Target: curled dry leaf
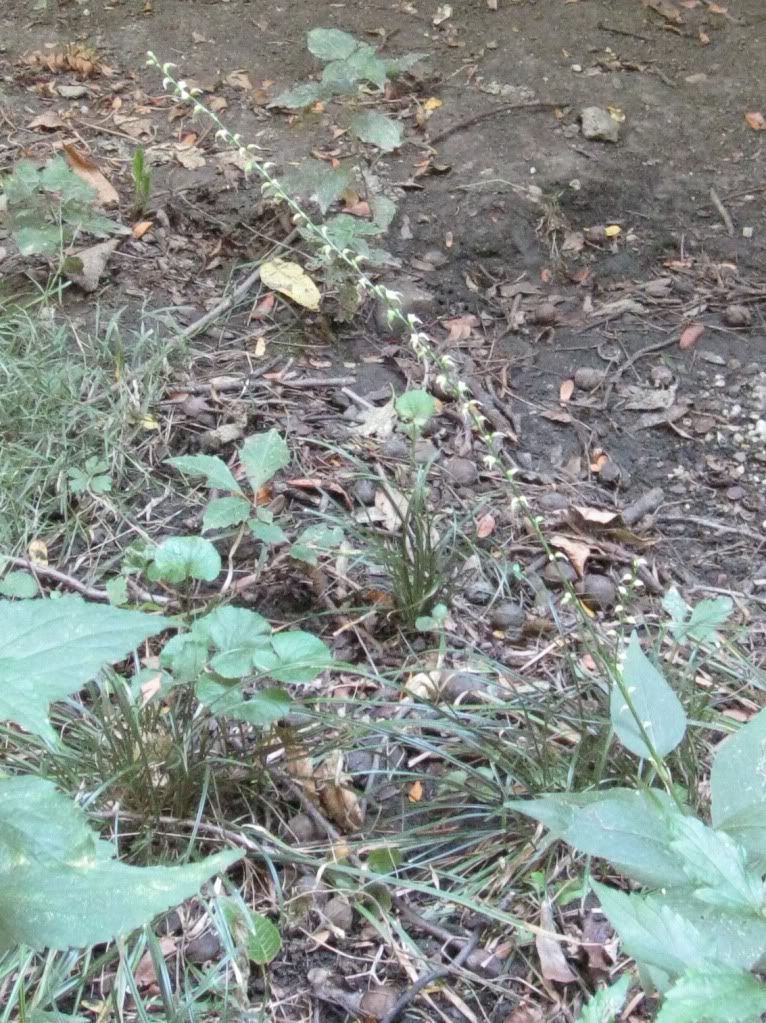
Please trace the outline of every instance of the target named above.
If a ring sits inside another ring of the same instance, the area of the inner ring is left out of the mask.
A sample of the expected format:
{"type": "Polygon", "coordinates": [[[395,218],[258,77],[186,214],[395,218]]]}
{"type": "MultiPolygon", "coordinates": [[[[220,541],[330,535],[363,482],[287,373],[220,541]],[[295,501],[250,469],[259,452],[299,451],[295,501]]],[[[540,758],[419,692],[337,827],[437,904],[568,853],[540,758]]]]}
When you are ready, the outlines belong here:
{"type": "Polygon", "coordinates": [[[343,754],[339,751],[334,751],[323,762],[314,774],[321,804],[328,817],[344,831],[358,831],[363,823],[363,814],[359,799],[353,789],[348,786],[348,778],[343,769],[343,754]]]}
{"type": "MultiPolygon", "coordinates": [[[[564,984],[575,983],[577,978],[566,961],[561,943],[554,937],[547,937],[538,933],[535,942],[543,975],[546,979],[564,984]]],[[[543,929],[552,933],[557,933],[550,902],[546,900],[541,906],[540,919],[540,924],[543,929]]]]}
{"type": "Polygon", "coordinates": [[[484,539],[492,535],[496,527],[496,519],[489,513],[485,513],[479,520],[477,524],[476,535],[478,539],[484,539]]]}
{"type": "Polygon", "coordinates": [[[704,324],[700,322],[692,322],[683,329],[679,342],[679,349],[686,350],[693,348],[702,336],[705,329],[704,324]]]}
{"type": "Polygon", "coordinates": [[[93,160],[87,155],[81,152],[72,144],[64,143],[62,147],[67,161],[73,172],[82,180],[96,191],[98,202],[103,206],[116,205],[119,201],[119,196],[115,188],[108,180],[93,160]]]}
{"type": "Polygon", "coordinates": [[[562,535],[556,534],[551,537],[550,542],[552,546],[564,552],[577,573],[579,577],[583,577],[586,571],[586,563],[592,552],[591,546],[583,541],[575,540],[562,535]]]}
{"type": "Polygon", "coordinates": [[[573,525],[585,531],[612,528],[618,525],[620,520],[620,513],[586,506],[572,506],[568,515],[573,525]]]}
{"type": "Polygon", "coordinates": [[[565,403],[571,399],[573,395],[575,387],[575,381],[572,379],[566,379],[561,382],[559,392],[559,398],[560,402],[565,403]]]}

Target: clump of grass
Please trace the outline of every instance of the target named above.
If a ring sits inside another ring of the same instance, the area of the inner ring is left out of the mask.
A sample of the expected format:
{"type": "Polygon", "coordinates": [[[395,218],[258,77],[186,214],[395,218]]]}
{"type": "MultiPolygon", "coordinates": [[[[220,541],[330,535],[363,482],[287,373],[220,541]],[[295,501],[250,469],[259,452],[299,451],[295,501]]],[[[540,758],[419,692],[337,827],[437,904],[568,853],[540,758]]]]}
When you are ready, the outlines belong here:
{"type": "Polygon", "coordinates": [[[116,318],[83,335],[69,322],[58,322],[47,305],[40,311],[25,311],[18,308],[0,317],[0,381],[3,397],[0,408],[0,547],[9,553],[42,533],[70,537],[85,527],[82,519],[83,497],[73,500],[70,472],[87,472],[86,464],[98,462],[104,475],[111,478],[112,491],[126,492],[144,478],[140,451],[152,437],[147,416],[152,404],[159,398],[168,352],[153,332],[143,329],[124,331],[116,318]]]}

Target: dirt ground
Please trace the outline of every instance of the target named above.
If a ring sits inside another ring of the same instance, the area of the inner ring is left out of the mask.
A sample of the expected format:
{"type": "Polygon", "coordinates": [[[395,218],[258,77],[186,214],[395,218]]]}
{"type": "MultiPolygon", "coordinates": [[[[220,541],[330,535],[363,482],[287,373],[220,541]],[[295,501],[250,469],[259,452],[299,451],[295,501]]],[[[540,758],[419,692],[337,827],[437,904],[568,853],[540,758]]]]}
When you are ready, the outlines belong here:
{"type": "MultiPolygon", "coordinates": [[[[258,185],[222,158],[213,132],[163,93],[156,70],[144,66],[147,49],[227,105],[220,116],[280,167],[298,163],[311,151],[334,152],[338,110],[294,116],[268,106],[271,98],[319,69],[304,45],[309,29],[334,26],[381,45],[393,56],[418,50],[425,58],[390,109],[404,118],[406,143],[390,157],[368,157],[370,170],[399,206],[386,246],[399,262],[384,279],[412,297],[440,351],[450,353],[502,432],[534,505],[549,518],[578,505],[584,532],[598,528],[596,509],[624,513],[600,549],[646,555],[661,585],[676,580],[692,595],[723,591],[766,604],[766,133],[749,114],[766,113],[766,14],[762,0],[678,3],[678,23],[636,0],[497,0],[453,0],[451,16],[439,21],[437,0],[329,3],[298,0],[118,0],[99,2],[4,0],[0,14],[0,171],[24,156],[44,160],[60,142],[73,141],[92,156],[118,188],[128,223],[131,158],[139,144],[154,164],[153,230],[122,245],[97,295],[106,310],[170,310],[177,323],[189,323],[216,304],[237,266],[257,260],[291,228],[264,205],[258,185]],[[56,86],[81,82],[71,71],[54,72],[27,57],[34,51],[51,54],[74,41],[86,42],[114,71],[84,80],[85,93],[69,99],[56,86]],[[616,143],[584,138],[578,115],[586,107],[610,108],[620,127],[616,143]],[[442,102],[420,129],[413,114],[431,96],[442,102]],[[34,124],[47,111],[60,119],[34,124]]],[[[172,453],[196,449],[223,424],[274,425],[273,391],[205,404],[211,380],[242,373],[266,379],[286,364],[317,384],[278,403],[288,441],[314,437],[347,444],[349,399],[343,387],[376,404],[422,378],[407,342],[388,335],[371,304],[350,324],[289,316],[263,327],[257,291],[247,307],[194,340],[195,363],[157,415],[173,418],[172,453]]],[[[429,440],[445,461],[468,458],[479,470],[451,480],[462,502],[476,491],[497,495],[497,477],[482,469],[482,449],[441,417],[429,440]]],[[[7,282],[22,270],[8,240],[0,269],[7,282]]],[[[93,303],[68,294],[69,312],[87,319],[93,303]]],[[[330,463],[314,452],[305,477],[330,463]]],[[[361,447],[371,462],[393,453],[361,447]]]]}

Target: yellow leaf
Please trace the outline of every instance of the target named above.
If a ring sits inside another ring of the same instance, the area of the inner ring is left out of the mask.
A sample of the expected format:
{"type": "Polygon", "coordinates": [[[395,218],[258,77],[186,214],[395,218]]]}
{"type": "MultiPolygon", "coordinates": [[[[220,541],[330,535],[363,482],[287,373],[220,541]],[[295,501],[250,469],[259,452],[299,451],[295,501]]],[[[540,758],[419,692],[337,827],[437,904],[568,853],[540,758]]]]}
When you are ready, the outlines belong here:
{"type": "Polygon", "coordinates": [[[31,541],[28,547],[28,552],[30,560],[33,564],[43,567],[48,566],[48,551],[46,543],[42,540],[36,539],[31,541]]]}
{"type": "Polygon", "coordinates": [[[142,417],[141,422],[143,429],[148,430],[160,430],[160,423],[151,415],[147,414],[142,417]]]}
{"type": "Polygon", "coordinates": [[[615,238],[620,236],[622,230],[620,226],[615,224],[605,226],[604,233],[606,238],[615,238]]]}
{"type": "Polygon", "coordinates": [[[318,311],[321,295],[316,285],[299,264],[281,259],[273,259],[262,264],[260,271],[261,280],[265,286],[284,295],[303,307],[313,311],[318,311]]]}
{"type": "Polygon", "coordinates": [[[431,111],[438,109],[443,106],[443,101],[441,99],[434,97],[429,97],[423,105],[426,110],[431,111]]]}

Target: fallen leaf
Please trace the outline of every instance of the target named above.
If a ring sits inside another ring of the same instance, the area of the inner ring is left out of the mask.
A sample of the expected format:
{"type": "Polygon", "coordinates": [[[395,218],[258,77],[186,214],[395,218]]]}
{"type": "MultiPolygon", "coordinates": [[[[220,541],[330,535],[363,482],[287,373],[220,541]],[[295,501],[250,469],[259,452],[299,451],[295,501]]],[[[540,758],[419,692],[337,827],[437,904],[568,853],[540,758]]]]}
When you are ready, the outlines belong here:
{"type": "Polygon", "coordinates": [[[394,422],[396,417],[393,398],[383,406],[372,406],[362,409],[359,414],[360,422],[351,428],[352,433],[365,437],[376,437],[380,440],[386,440],[393,432],[394,422]]]}
{"type": "Polygon", "coordinates": [[[64,120],[53,110],[48,110],[34,118],[28,123],[27,128],[32,129],[40,128],[46,130],[55,130],[66,127],[64,120]]]}
{"type": "Polygon", "coordinates": [[[582,541],[572,539],[562,535],[556,534],[550,537],[550,542],[552,546],[564,552],[580,578],[585,575],[586,567],[586,562],[592,553],[592,549],[590,545],[582,541]]]}
{"type": "Polygon", "coordinates": [[[539,413],[540,417],[544,418],[550,421],[564,424],[568,424],[572,422],[572,417],[569,413],[560,409],[552,409],[548,410],[545,410],[539,413]]]}
{"type": "MultiPolygon", "coordinates": [[[[577,978],[567,963],[561,944],[555,937],[548,937],[539,933],[534,940],[540,961],[542,973],[546,979],[560,983],[567,984],[576,982],[577,978]]],[[[547,931],[557,933],[550,902],[546,900],[541,906],[540,917],[540,926],[547,931]]]]}
{"type": "Polygon", "coordinates": [[[701,46],[706,46],[710,44],[710,38],[708,34],[700,28],[698,35],[699,41],[701,46]]]}
{"type": "Polygon", "coordinates": [[[253,85],[247,73],[243,70],[234,70],[227,75],[225,81],[233,88],[249,91],[253,91],[253,85]]]}
{"type": "Polygon", "coordinates": [[[766,120],[760,111],[750,112],[745,114],[745,121],[752,130],[757,131],[762,131],[766,130],[766,120]]]}
{"type": "Polygon", "coordinates": [[[438,7],[432,19],[432,23],[434,26],[438,26],[452,17],[453,10],[451,4],[443,4],[438,7]]]}
{"type": "Polygon", "coordinates": [[[673,24],[682,24],[683,20],[681,13],[676,7],[672,0],[644,0],[645,5],[673,24]]]}
{"type": "Polygon", "coordinates": [[[493,534],[496,527],[496,519],[489,513],[485,513],[479,520],[477,524],[476,533],[477,538],[482,539],[486,538],[493,534]]]}
{"type": "Polygon", "coordinates": [[[381,488],[376,492],[374,500],[374,508],[379,513],[384,528],[391,533],[399,531],[407,514],[409,503],[407,497],[389,485],[386,489],[381,488]]]}
{"type": "Polygon", "coordinates": [[[444,325],[448,330],[447,342],[457,342],[466,340],[470,338],[474,328],[478,327],[479,321],[477,316],[470,314],[445,321],[444,325]]]}
{"type": "Polygon", "coordinates": [[[131,236],[134,240],[138,240],[144,236],[153,226],[153,222],[148,220],[136,222],[131,231],[131,236]]]}
{"type": "Polygon", "coordinates": [[[414,781],[410,787],[408,793],[408,798],[410,802],[418,802],[422,799],[423,793],[423,784],[419,781],[414,781]]]}
{"type": "Polygon", "coordinates": [[[620,518],[619,513],[587,506],[572,506],[569,513],[572,523],[579,528],[587,530],[591,528],[609,528],[618,524],[620,518]]]}
{"type": "Polygon", "coordinates": [[[572,379],[566,379],[561,382],[559,392],[559,398],[560,402],[565,403],[571,399],[573,395],[575,387],[575,381],[572,379]]]}
{"type": "Polygon", "coordinates": [[[189,170],[196,170],[206,166],[206,160],[199,147],[180,144],[175,148],[175,158],[180,165],[189,170]]]}
{"type": "Polygon", "coordinates": [[[658,426],[666,425],[673,423],[682,418],[688,413],[690,408],[689,404],[685,402],[680,402],[663,411],[655,412],[647,412],[640,416],[634,426],[634,430],[641,430],[658,426]]]}
{"type": "Polygon", "coordinates": [[[263,284],[267,287],[289,298],[299,305],[312,311],[318,311],[321,298],[319,290],[314,282],[298,263],[276,258],[262,264],[260,268],[260,277],[263,284]]]}
{"type": "Polygon", "coordinates": [[[339,751],[333,751],[325,759],[316,771],[314,777],[320,801],[326,813],[337,825],[346,830],[355,831],[360,830],[364,819],[360,800],[348,783],[348,777],[343,768],[343,754],[339,751]]]}
{"type": "Polygon", "coordinates": [[[120,243],[120,239],[114,238],[94,245],[67,256],[64,261],[63,269],[66,277],[89,294],[97,289],[111,254],[116,250],[120,243]]]}
{"type": "Polygon", "coordinates": [[[95,189],[99,203],[104,206],[116,205],[119,201],[119,195],[114,187],[91,158],[77,149],[73,144],[63,143],[62,147],[70,167],[79,178],[95,189]]]}
{"type": "Polygon", "coordinates": [[[695,346],[704,333],[705,328],[703,323],[699,322],[694,322],[689,324],[683,329],[679,342],[679,348],[682,350],[687,350],[695,346]]]}
{"type": "Polygon", "coordinates": [[[140,685],[140,706],[144,708],[161,689],[162,685],[162,673],[158,672],[157,674],[148,679],[140,685]]]}
{"type": "Polygon", "coordinates": [[[49,563],[48,558],[48,550],[47,545],[42,539],[34,539],[29,544],[27,550],[30,560],[33,564],[43,567],[47,567],[49,563]]]}

